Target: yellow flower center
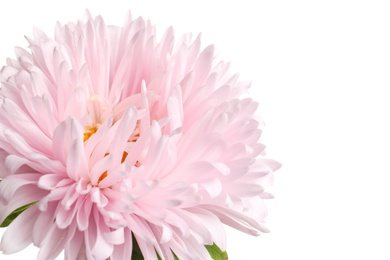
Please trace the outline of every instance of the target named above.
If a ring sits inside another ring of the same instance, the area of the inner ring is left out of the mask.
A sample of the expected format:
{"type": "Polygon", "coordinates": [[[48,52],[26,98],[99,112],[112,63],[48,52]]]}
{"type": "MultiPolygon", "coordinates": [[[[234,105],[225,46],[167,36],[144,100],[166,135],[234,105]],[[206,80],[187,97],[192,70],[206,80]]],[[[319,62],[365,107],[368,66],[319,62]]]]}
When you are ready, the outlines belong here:
{"type": "Polygon", "coordinates": [[[84,142],[86,142],[95,132],[96,134],[96,132],[98,128],[97,126],[88,126],[84,128],[84,142]]]}

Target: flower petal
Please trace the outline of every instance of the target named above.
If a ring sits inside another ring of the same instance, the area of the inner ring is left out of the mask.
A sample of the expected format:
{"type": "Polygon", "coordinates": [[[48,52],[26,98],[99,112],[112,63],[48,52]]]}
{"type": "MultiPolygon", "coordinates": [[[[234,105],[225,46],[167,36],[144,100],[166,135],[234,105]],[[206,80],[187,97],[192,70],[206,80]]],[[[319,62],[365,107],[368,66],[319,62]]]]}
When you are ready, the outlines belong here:
{"type": "Polygon", "coordinates": [[[0,246],[0,250],[5,254],[11,254],[19,251],[23,249],[32,243],[33,226],[38,215],[38,210],[36,206],[32,206],[19,215],[11,224],[7,229],[4,234],[0,246]]]}

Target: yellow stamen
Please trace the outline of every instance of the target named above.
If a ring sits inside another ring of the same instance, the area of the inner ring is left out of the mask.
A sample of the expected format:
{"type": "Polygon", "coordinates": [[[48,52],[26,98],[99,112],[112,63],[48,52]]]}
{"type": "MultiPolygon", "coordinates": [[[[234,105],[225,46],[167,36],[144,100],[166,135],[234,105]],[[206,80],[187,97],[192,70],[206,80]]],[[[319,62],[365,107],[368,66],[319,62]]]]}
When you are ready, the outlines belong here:
{"type": "Polygon", "coordinates": [[[123,163],[125,160],[128,154],[125,150],[123,153],[121,162],[123,163]]]}
{"type": "MultiPolygon", "coordinates": [[[[103,179],[107,177],[108,174],[106,170],[103,174],[102,173],[98,180],[98,183],[100,183],[103,179]]],[[[121,162],[123,163],[125,160],[128,154],[125,150],[123,153],[121,162]]],[[[109,155],[107,154],[109,153],[105,154],[105,156],[109,155]]],[[[139,161],[137,161],[136,166],[138,162],[139,161]]]]}
{"type": "Polygon", "coordinates": [[[99,177],[98,182],[99,184],[106,176],[107,178],[107,171],[106,171],[99,177]]]}
{"type": "Polygon", "coordinates": [[[95,132],[96,134],[97,128],[96,126],[91,126],[93,127],[89,127],[85,128],[84,137],[84,142],[88,140],[95,132]]]}

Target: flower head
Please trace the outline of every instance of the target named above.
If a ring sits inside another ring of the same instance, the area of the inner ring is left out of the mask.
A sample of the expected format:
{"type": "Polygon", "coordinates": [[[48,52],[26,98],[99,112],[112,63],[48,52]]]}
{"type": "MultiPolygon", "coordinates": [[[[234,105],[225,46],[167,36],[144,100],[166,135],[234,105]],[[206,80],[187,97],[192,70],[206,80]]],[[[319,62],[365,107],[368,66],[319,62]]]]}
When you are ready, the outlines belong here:
{"type": "Polygon", "coordinates": [[[210,259],[204,245],[215,244],[224,250],[226,245],[223,223],[245,232],[255,235],[268,230],[262,225],[267,215],[263,200],[271,196],[263,190],[272,179],[272,173],[280,164],[263,157],[264,145],[259,143],[261,122],[254,115],[258,103],[249,98],[241,98],[249,87],[249,83],[241,81],[225,62],[216,60],[213,45],[201,50],[200,37],[184,36],[176,43],[172,28],[167,30],[161,40],[156,40],[155,27],[141,18],[133,20],[129,13],[123,27],[106,26],[101,17],[92,18],[88,13],[85,20],[65,25],[57,24],[54,40],[36,29],[32,38],[28,38],[29,50],[16,48],[16,59],[8,59],[0,74],[1,85],[0,96],[0,224],[17,208],[29,205],[8,227],[1,241],[0,249],[6,254],[17,252],[32,243],[40,249],[37,259],[53,259],[65,249],[65,259],[130,259],[135,240],[145,259],[174,259],[173,253],[180,259],[210,259]]]}

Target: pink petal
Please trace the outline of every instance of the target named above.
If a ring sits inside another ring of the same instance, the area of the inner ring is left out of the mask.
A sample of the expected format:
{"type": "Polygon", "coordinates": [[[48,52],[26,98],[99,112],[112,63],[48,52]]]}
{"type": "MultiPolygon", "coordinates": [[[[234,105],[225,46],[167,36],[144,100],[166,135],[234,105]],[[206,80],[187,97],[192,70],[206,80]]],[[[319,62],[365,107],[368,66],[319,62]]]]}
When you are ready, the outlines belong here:
{"type": "Polygon", "coordinates": [[[54,203],[50,203],[52,204],[49,204],[46,211],[44,212],[40,212],[36,220],[32,231],[33,241],[34,245],[40,247],[48,232],[51,226],[49,223],[53,223],[53,222],[55,216],[54,214],[56,209],[56,205],[54,203]]]}
{"type": "Polygon", "coordinates": [[[70,237],[72,237],[75,231],[75,226],[72,227],[67,229],[62,230],[61,228],[60,230],[54,222],[53,224],[51,224],[47,235],[40,245],[40,249],[37,258],[38,260],[55,259],[63,250],[70,237]]]}
{"type": "Polygon", "coordinates": [[[131,259],[132,251],[133,247],[132,242],[132,235],[130,230],[129,229],[125,229],[124,232],[124,243],[122,244],[116,245],[114,246],[114,250],[111,256],[111,260],[118,260],[127,259],[131,259]]]}
{"type": "Polygon", "coordinates": [[[37,184],[38,180],[41,175],[37,173],[25,173],[21,174],[17,174],[11,175],[4,179],[0,182],[0,189],[1,199],[6,201],[10,201],[16,192],[21,188],[26,185],[37,184]]]}
{"type": "Polygon", "coordinates": [[[10,254],[15,253],[23,249],[32,243],[33,226],[38,215],[38,210],[36,206],[32,206],[32,207],[26,210],[17,217],[6,230],[1,241],[0,250],[5,254],[10,254]]]}
{"type": "Polygon", "coordinates": [[[78,228],[80,231],[84,231],[87,230],[90,225],[89,221],[91,212],[93,205],[91,201],[88,196],[86,196],[83,201],[83,204],[81,204],[79,209],[76,215],[76,217],[78,228]]]}
{"type": "Polygon", "coordinates": [[[85,249],[84,240],[83,242],[84,237],[83,233],[77,230],[76,231],[65,247],[64,259],[67,260],[76,260],[74,259],[81,260],[87,260],[85,253],[85,249]]]}

